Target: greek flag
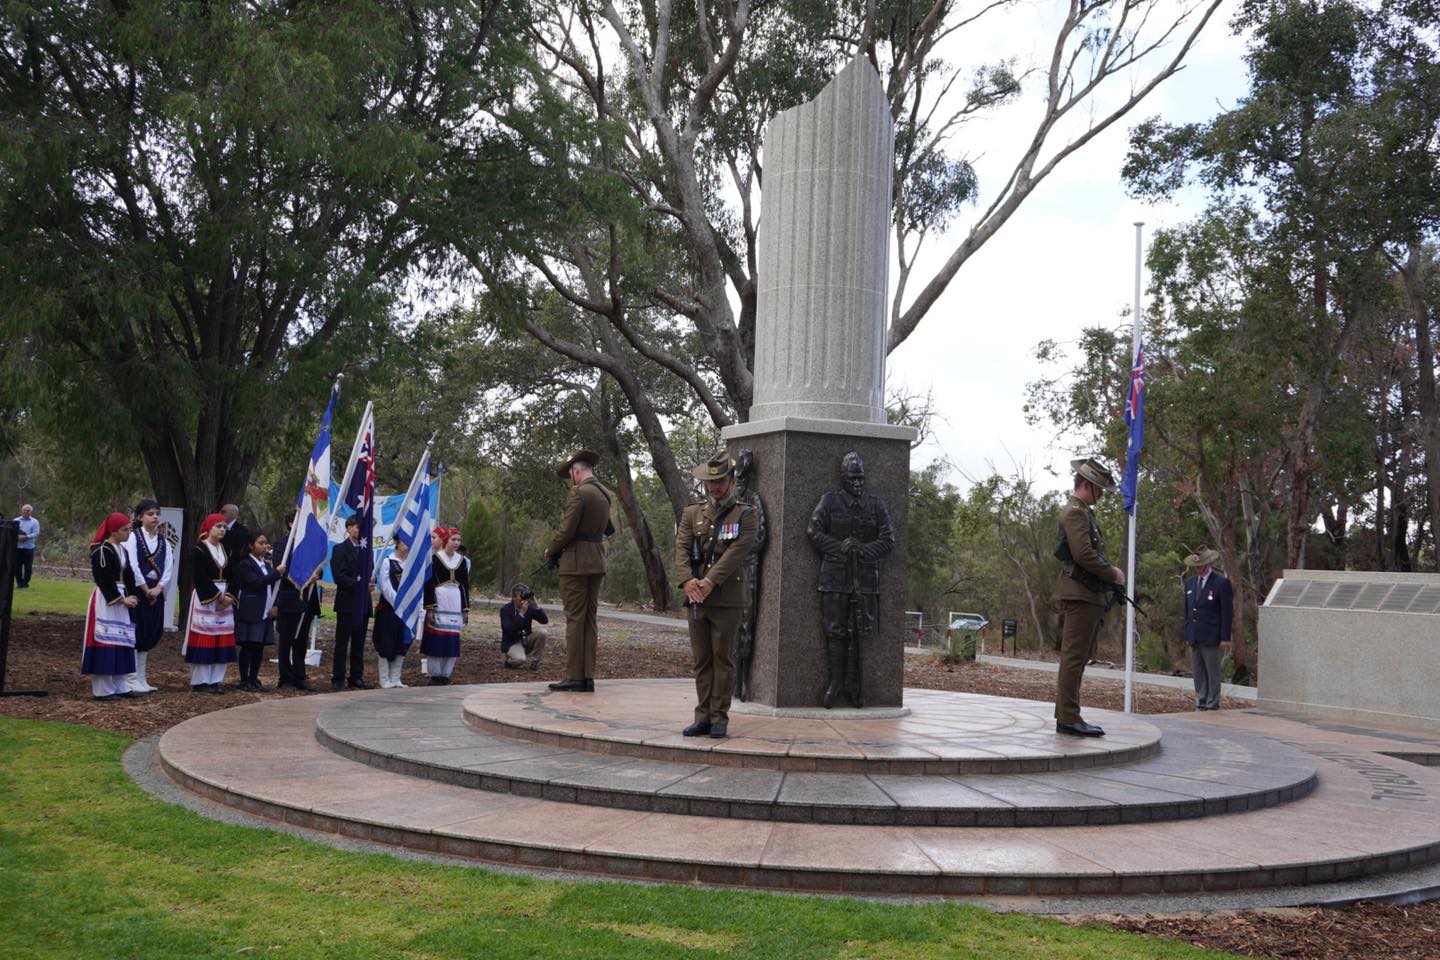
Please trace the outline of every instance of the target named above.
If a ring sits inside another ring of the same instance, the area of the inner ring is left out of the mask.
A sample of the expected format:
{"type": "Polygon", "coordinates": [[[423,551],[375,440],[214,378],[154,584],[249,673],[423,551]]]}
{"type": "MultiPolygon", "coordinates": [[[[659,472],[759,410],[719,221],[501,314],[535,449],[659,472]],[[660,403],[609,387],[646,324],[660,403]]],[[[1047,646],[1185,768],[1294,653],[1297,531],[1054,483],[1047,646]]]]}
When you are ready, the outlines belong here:
{"type": "Polygon", "coordinates": [[[316,569],[327,562],[330,545],[325,526],[330,522],[331,486],[331,420],[339,389],[338,380],[333,387],[320,430],[307,466],[306,476],[299,495],[295,520],[282,558],[288,559],[288,576],[298,585],[304,585],[316,569]]]}
{"type": "Polygon", "coordinates": [[[396,591],[395,612],[411,641],[418,637],[423,615],[424,586],[430,574],[432,558],[431,532],[435,523],[432,508],[430,465],[430,447],[428,443],[405,496],[394,533],[395,540],[406,542],[410,549],[403,563],[400,583],[396,591]]]}

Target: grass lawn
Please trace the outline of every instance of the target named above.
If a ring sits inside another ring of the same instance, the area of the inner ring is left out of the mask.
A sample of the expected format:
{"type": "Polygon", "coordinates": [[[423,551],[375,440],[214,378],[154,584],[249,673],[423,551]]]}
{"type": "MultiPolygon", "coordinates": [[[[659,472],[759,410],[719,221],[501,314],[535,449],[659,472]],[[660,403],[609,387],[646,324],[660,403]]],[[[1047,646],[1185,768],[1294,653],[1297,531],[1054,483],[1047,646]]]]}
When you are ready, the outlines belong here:
{"type": "Polygon", "coordinates": [[[36,578],[32,580],[28,588],[13,590],[12,615],[19,616],[35,613],[52,613],[85,615],[89,598],[95,585],[88,581],[45,580],[36,578]]]}
{"type": "Polygon", "coordinates": [[[91,728],[0,717],[0,903],[0,957],[13,958],[182,958],[253,956],[364,958],[647,958],[732,956],[794,960],[806,958],[1193,958],[1225,956],[1173,942],[946,904],[907,905],[678,887],[553,881],[341,851],[276,832],[224,825],[151,798],[129,780],[118,761],[129,740],[91,728]]]}

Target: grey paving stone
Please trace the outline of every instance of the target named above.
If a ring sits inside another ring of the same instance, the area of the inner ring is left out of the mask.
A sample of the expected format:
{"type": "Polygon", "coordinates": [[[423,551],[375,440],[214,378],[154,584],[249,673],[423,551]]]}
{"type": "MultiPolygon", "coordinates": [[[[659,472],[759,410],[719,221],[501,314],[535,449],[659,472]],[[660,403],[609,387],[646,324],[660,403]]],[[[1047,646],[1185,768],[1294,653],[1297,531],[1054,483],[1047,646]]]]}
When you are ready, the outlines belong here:
{"type": "Polygon", "coordinates": [[[495,763],[471,765],[467,769],[479,771],[487,775],[541,783],[566,782],[572,777],[593,772],[602,768],[627,762],[627,758],[588,754],[580,752],[559,752],[546,755],[495,763]]]}
{"type": "Polygon", "coordinates": [[[987,809],[1009,809],[1014,806],[1007,801],[967,786],[964,781],[950,778],[918,776],[882,776],[872,775],[869,780],[883,791],[902,809],[921,808],[961,808],[974,810],[987,809]]]}
{"type": "Polygon", "coordinates": [[[788,805],[823,806],[833,808],[858,807],[894,808],[898,805],[889,795],[863,774],[786,773],[777,802],[788,805]]]}
{"type": "Polygon", "coordinates": [[[617,758],[621,760],[592,770],[564,775],[564,782],[572,786],[608,790],[653,794],[704,769],[703,765],[670,763],[627,758],[617,758]]]}
{"type": "Polygon", "coordinates": [[[776,800],[785,777],[781,771],[747,768],[707,767],[660,790],[661,795],[676,797],[700,797],[737,802],[770,805],[776,800]]]}

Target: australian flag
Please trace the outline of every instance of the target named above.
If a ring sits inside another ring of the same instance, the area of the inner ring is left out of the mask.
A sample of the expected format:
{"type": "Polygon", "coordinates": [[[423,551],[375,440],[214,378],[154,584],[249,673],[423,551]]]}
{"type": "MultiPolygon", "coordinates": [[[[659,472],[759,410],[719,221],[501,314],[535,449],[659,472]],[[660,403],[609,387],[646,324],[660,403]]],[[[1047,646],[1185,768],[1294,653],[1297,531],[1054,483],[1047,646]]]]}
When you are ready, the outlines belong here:
{"type": "MultiPolygon", "coordinates": [[[[360,583],[369,584],[373,571],[373,537],[375,510],[375,447],[373,405],[367,404],[346,471],[346,480],[341,489],[342,504],[359,520],[360,544],[363,548],[360,583]]],[[[353,622],[362,622],[365,617],[368,591],[356,591],[356,605],[353,622]]]]}
{"type": "Polygon", "coordinates": [[[319,433],[307,466],[306,477],[300,492],[294,524],[290,535],[288,557],[288,576],[298,585],[303,586],[317,568],[326,562],[329,551],[329,541],[326,529],[330,520],[331,446],[331,420],[339,389],[338,381],[332,390],[319,433]]]}
{"type": "Polygon", "coordinates": [[[1129,435],[1125,470],[1120,486],[1125,511],[1133,517],[1138,483],[1138,462],[1143,442],[1143,418],[1145,383],[1145,355],[1142,335],[1137,339],[1124,416],[1129,435]]]}

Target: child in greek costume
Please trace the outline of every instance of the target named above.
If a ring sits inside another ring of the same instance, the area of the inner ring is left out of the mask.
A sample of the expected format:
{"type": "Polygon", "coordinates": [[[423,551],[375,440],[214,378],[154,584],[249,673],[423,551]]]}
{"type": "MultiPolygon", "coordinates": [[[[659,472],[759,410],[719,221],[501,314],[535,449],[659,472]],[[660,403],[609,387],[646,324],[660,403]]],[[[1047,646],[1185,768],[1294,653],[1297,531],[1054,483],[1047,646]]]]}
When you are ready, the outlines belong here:
{"type": "Polygon", "coordinates": [[[95,586],[87,608],[81,674],[91,676],[92,693],[97,700],[110,701],[137,696],[129,688],[127,676],[135,671],[136,630],[130,615],[138,603],[134,572],[129,563],[124,544],[131,531],[130,520],[124,513],[111,513],[100,525],[90,545],[92,573],[95,586]]]}

